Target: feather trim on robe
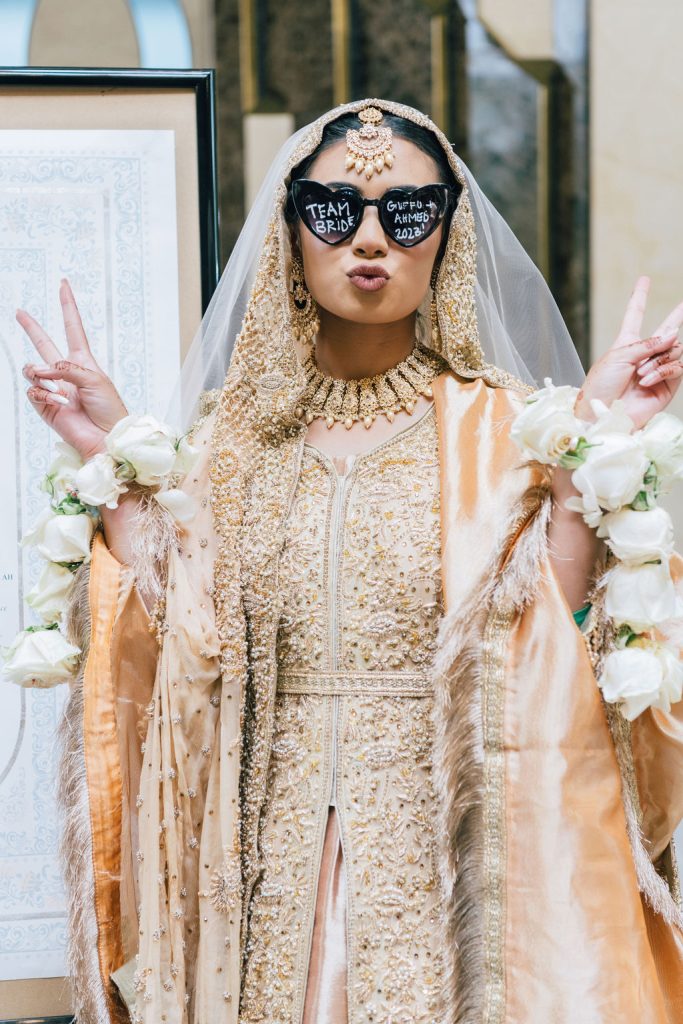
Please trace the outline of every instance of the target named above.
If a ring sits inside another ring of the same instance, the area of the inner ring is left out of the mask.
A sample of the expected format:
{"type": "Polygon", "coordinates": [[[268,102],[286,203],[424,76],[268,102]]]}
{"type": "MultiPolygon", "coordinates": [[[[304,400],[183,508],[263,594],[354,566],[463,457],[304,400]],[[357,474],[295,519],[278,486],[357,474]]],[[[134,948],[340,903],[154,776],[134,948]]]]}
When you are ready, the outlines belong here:
{"type": "MultiPolygon", "coordinates": [[[[449,941],[447,1024],[569,1024],[577,1019],[596,1024],[610,1013],[623,1024],[673,1024],[682,1003],[683,945],[669,900],[656,881],[657,914],[641,903],[638,890],[652,885],[651,869],[634,866],[617,757],[585,645],[550,569],[545,542],[549,502],[546,483],[532,467],[520,466],[506,433],[517,399],[511,392],[445,375],[435,385],[442,468],[442,550],[446,610],[436,674],[434,775],[442,822],[441,860],[449,941]],[[638,963],[637,976],[623,964],[638,963]]],[[[197,520],[180,531],[178,549],[171,548],[161,654],[149,716],[139,824],[144,858],[141,875],[143,909],[138,1014],[152,1024],[164,1013],[169,1024],[237,1024],[241,949],[239,856],[240,840],[239,773],[242,729],[239,684],[217,677],[218,649],[211,579],[218,539],[205,503],[197,520]],[[188,796],[186,758],[206,791],[188,796]]],[[[106,987],[106,976],[87,991],[88,975],[81,964],[78,994],[81,1024],[110,1024],[92,995],[106,987]]],[[[251,779],[262,778],[270,755],[268,721],[261,721],[249,750],[251,779]]],[[[188,484],[202,502],[209,491],[207,457],[188,484]]],[[[651,718],[644,721],[648,750],[658,746],[667,723],[651,718]]],[[[669,759],[675,766],[683,756],[683,734],[671,720],[669,759]]],[[[661,806],[683,803],[683,785],[670,797],[656,795],[661,806]]],[[[251,845],[257,808],[251,807],[246,837],[251,845]]],[[[260,707],[270,708],[271,700],[261,676],[260,707]]],[[[258,636],[274,645],[274,634],[265,621],[258,636]]],[[[643,751],[634,763],[643,787],[643,751]]],[[[198,439],[209,452],[210,426],[198,439]]],[[[249,866],[256,865],[258,851],[249,845],[249,866]]],[[[92,882],[80,895],[87,902],[92,896],[92,882]]],[[[271,647],[258,655],[271,664],[271,647]]],[[[82,918],[92,937],[92,915],[82,918]]]]}

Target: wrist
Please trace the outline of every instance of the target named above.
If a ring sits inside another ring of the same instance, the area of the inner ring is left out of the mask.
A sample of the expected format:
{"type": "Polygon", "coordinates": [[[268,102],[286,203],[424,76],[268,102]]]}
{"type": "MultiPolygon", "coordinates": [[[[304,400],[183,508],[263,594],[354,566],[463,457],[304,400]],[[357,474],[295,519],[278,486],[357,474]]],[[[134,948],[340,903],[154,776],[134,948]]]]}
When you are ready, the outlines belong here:
{"type": "Polygon", "coordinates": [[[566,498],[577,496],[580,493],[574,485],[572,480],[573,470],[558,466],[553,469],[552,482],[552,494],[554,501],[564,508],[563,503],[566,498]]]}

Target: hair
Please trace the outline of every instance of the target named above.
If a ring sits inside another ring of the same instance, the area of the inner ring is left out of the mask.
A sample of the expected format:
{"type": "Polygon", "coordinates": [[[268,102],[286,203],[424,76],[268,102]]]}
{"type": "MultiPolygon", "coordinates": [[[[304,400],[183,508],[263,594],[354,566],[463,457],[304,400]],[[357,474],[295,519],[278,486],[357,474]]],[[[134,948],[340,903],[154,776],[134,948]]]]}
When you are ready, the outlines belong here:
{"type": "MultiPolygon", "coordinates": [[[[455,187],[459,193],[461,187],[454,174],[442,145],[432,131],[400,116],[384,112],[382,125],[391,129],[394,135],[412,143],[434,161],[440,181],[455,187]]],[[[296,223],[297,217],[291,194],[291,182],[307,176],[311,167],[318,156],[341,140],[346,141],[347,130],[359,128],[358,113],[346,113],[325,126],[321,141],[313,152],[292,169],[285,208],[285,218],[289,224],[296,223]]]]}

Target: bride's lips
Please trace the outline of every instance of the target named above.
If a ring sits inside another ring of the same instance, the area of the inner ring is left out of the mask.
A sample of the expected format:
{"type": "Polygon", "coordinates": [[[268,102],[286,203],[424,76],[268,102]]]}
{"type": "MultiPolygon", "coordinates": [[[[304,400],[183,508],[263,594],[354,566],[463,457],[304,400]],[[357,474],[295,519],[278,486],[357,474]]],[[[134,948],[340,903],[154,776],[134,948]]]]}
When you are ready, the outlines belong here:
{"type": "Polygon", "coordinates": [[[367,264],[365,265],[358,265],[350,270],[347,275],[352,284],[361,290],[366,291],[378,291],[386,285],[390,276],[384,268],[374,265],[367,264]]]}

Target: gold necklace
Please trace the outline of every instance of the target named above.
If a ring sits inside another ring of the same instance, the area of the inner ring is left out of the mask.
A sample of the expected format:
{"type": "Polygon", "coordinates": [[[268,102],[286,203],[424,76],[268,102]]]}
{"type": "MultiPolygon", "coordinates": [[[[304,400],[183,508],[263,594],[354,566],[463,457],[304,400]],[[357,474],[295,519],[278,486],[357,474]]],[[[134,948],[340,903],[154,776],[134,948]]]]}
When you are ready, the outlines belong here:
{"type": "Polygon", "coordinates": [[[446,365],[440,356],[416,343],[410,355],[395,367],[373,377],[356,380],[340,380],[324,375],[317,367],[311,355],[305,361],[306,386],[296,411],[296,416],[309,424],[316,418],[324,418],[329,429],[337,422],[343,422],[348,430],[361,419],[368,430],[378,415],[383,415],[392,423],[397,412],[404,410],[412,416],[419,395],[432,397],[431,381],[446,369],[446,365]]]}

